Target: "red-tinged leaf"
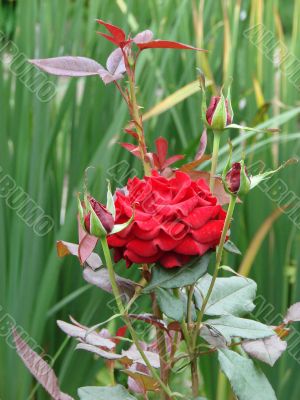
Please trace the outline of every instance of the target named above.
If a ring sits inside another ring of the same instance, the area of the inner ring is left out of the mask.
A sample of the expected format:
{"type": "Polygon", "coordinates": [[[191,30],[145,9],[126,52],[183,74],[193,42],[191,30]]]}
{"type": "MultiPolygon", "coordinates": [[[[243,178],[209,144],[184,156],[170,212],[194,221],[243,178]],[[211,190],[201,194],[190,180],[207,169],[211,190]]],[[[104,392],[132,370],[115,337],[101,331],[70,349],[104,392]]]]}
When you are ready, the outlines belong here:
{"type": "Polygon", "coordinates": [[[168,151],[168,142],[165,138],[161,137],[157,138],[159,139],[156,139],[155,143],[157,151],[158,161],[159,159],[159,161],[161,169],[163,165],[166,159],[166,158],[168,151]]]}
{"type": "Polygon", "coordinates": [[[167,332],[168,332],[168,328],[166,322],[162,320],[151,314],[150,314],[144,313],[146,314],[129,314],[129,318],[136,320],[139,320],[152,325],[161,329],[167,332]]]}
{"type": "Polygon", "coordinates": [[[189,172],[194,170],[200,165],[204,162],[211,159],[211,155],[203,155],[201,158],[185,164],[180,167],[179,169],[184,172],[189,172]]]}
{"type": "MultiPolygon", "coordinates": [[[[80,349],[84,350],[89,351],[102,357],[111,360],[117,360],[122,363],[126,365],[131,365],[136,363],[146,365],[139,351],[133,346],[128,350],[122,350],[121,355],[110,352],[105,351],[98,347],[90,344],[84,343],[79,343],[76,347],[76,349],[80,349]]],[[[151,351],[144,350],[144,352],[147,358],[151,365],[155,368],[159,368],[160,366],[159,358],[158,354],[151,351]]]]}
{"type": "Polygon", "coordinates": [[[101,32],[97,32],[97,34],[101,35],[103,37],[114,44],[114,45],[119,46],[119,41],[114,38],[115,37],[110,36],[107,34],[101,32]]]}
{"type": "Polygon", "coordinates": [[[59,257],[63,257],[67,255],[71,255],[78,256],[78,245],[76,244],[63,241],[57,241],[56,244],[57,249],[57,253],[59,257]]]}
{"type": "Polygon", "coordinates": [[[64,57],[59,57],[43,59],[37,59],[29,60],[29,62],[36,66],[40,69],[50,74],[54,75],[63,76],[78,77],[85,76],[98,75],[104,71],[106,71],[99,63],[92,59],[84,57],[62,56],[64,57]]]}
{"type": "Polygon", "coordinates": [[[300,321],[300,302],[298,302],[290,306],[284,319],[285,324],[286,323],[300,321]]]}
{"type": "MultiPolygon", "coordinates": [[[[222,205],[229,204],[230,200],[230,195],[226,193],[226,192],[223,186],[222,179],[218,177],[215,179],[215,183],[214,194],[217,198],[220,205],[222,205]]],[[[186,171],[191,178],[193,180],[204,179],[207,183],[209,186],[209,181],[210,173],[205,171],[186,171]]],[[[236,202],[241,202],[239,198],[236,202]]]]}
{"type": "Polygon", "coordinates": [[[274,366],[275,363],[280,357],[287,348],[287,342],[281,340],[277,335],[273,335],[273,336],[262,339],[256,340],[248,340],[243,342],[242,345],[243,348],[250,356],[255,358],[270,365],[270,366],[274,366]]]}
{"type": "Polygon", "coordinates": [[[203,131],[202,135],[201,135],[199,147],[195,157],[195,160],[201,160],[204,155],[207,145],[207,132],[206,127],[203,131]]]}
{"type": "Polygon", "coordinates": [[[91,352],[99,356],[112,361],[118,360],[118,361],[122,362],[122,361],[127,364],[130,364],[131,362],[125,355],[121,355],[106,351],[96,346],[85,343],[80,343],[76,346],[76,350],[83,350],[91,352]]]}
{"type": "MultiPolygon", "coordinates": [[[[105,37],[108,39],[112,41],[111,39],[112,39],[116,42],[114,43],[120,43],[125,41],[126,40],[126,36],[124,31],[120,28],[112,24],[106,22],[100,19],[98,19],[97,22],[101,25],[102,25],[111,33],[112,37],[105,37]]],[[[106,34],[102,34],[103,36],[106,34]]]]}
{"type": "Polygon", "coordinates": [[[133,38],[133,42],[137,44],[146,43],[152,41],[153,37],[153,32],[150,30],[146,30],[139,33],[133,38]]]}
{"type": "Polygon", "coordinates": [[[164,169],[178,161],[183,159],[186,156],[182,155],[176,155],[172,156],[165,161],[163,165],[163,169],[164,169]]]}
{"type": "Polygon", "coordinates": [[[207,50],[197,48],[192,46],[177,42],[166,40],[161,40],[157,39],[149,42],[143,43],[137,43],[137,45],[140,49],[141,50],[152,48],[159,48],[164,49],[162,48],[173,49],[183,49],[190,50],[205,51],[207,50]]]}
{"type": "Polygon", "coordinates": [[[87,326],[83,325],[76,320],[70,315],[69,316],[70,321],[74,324],[72,325],[74,325],[79,327],[83,329],[87,329],[85,330],[89,329],[87,326]]]}
{"type": "Polygon", "coordinates": [[[80,326],[62,321],[58,320],[57,324],[60,329],[69,336],[73,337],[90,345],[97,346],[104,349],[111,350],[115,350],[115,344],[113,340],[106,337],[106,329],[105,331],[105,335],[102,335],[101,330],[99,333],[95,331],[89,332],[88,328],[84,328],[80,326]]]}
{"type": "Polygon", "coordinates": [[[177,321],[172,321],[172,322],[168,324],[167,328],[169,331],[182,332],[181,326],[179,322],[177,321]]]}
{"type": "MultiPolygon", "coordinates": [[[[112,287],[110,281],[108,270],[105,268],[101,268],[97,270],[91,269],[93,268],[85,267],[83,271],[83,277],[85,281],[96,286],[109,293],[112,293],[112,287]]],[[[124,302],[126,302],[133,297],[137,284],[130,280],[122,277],[116,274],[116,280],[119,290],[124,302]]]]}
{"type": "Polygon", "coordinates": [[[123,79],[124,76],[121,74],[116,74],[114,75],[107,71],[108,70],[103,69],[99,74],[100,77],[104,83],[106,85],[112,82],[116,81],[120,79],[123,79]]]}
{"type": "Polygon", "coordinates": [[[129,389],[135,393],[144,393],[144,394],[149,391],[159,391],[159,386],[157,382],[149,373],[147,368],[138,364],[135,364],[129,368],[125,370],[120,370],[129,376],[128,383],[128,385],[129,389]],[[146,369],[145,372],[140,371],[137,369],[143,367],[146,369]]]}
{"type": "MultiPolygon", "coordinates": [[[[127,350],[122,350],[122,355],[130,360],[134,363],[136,363],[141,364],[146,366],[145,362],[142,357],[140,353],[136,348],[134,344],[127,350]]],[[[156,368],[160,368],[160,363],[159,356],[156,352],[145,350],[144,349],[144,354],[145,354],[152,367],[156,368]]]]}
{"type": "MultiPolygon", "coordinates": [[[[86,232],[81,224],[79,214],[77,216],[78,235],[78,239],[79,243],[80,243],[86,234],[86,232]]],[[[84,202],[81,202],[83,209],[85,209],[85,205],[84,202]]]]}
{"type": "Polygon", "coordinates": [[[159,159],[156,153],[147,153],[148,158],[151,162],[152,159],[152,163],[157,169],[161,169],[161,165],[159,161],[159,159]]]}
{"type": "MultiPolygon", "coordinates": [[[[57,252],[59,257],[63,257],[67,255],[71,255],[75,256],[79,258],[79,245],[73,243],[62,241],[57,241],[56,248],[57,246],[57,252]]],[[[101,259],[99,255],[95,253],[91,253],[91,254],[87,259],[85,262],[89,265],[92,270],[96,270],[97,269],[101,266],[103,265],[101,259]]]]}
{"type": "Polygon", "coordinates": [[[130,129],[124,129],[125,132],[130,135],[136,139],[140,138],[139,137],[137,133],[137,132],[134,131],[130,129]]]}
{"type": "Polygon", "coordinates": [[[22,340],[18,333],[14,329],[13,335],[17,353],[20,357],[27,368],[36,379],[50,395],[52,399],[57,400],[74,400],[72,397],[62,392],[59,387],[58,380],[52,368],[35,352],[30,348],[26,342],[22,340]]]}
{"type": "Polygon", "coordinates": [[[114,76],[118,76],[123,74],[126,70],[123,53],[121,49],[117,48],[110,54],[107,60],[106,65],[108,72],[114,76]]]}
{"type": "Polygon", "coordinates": [[[82,239],[79,244],[78,253],[80,263],[82,264],[87,261],[87,260],[90,256],[95,248],[98,241],[98,238],[97,238],[86,233],[84,237],[82,239]]]}
{"type": "Polygon", "coordinates": [[[125,143],[123,142],[119,144],[135,156],[140,159],[142,158],[141,155],[140,151],[138,146],[129,143],[125,143]]]}

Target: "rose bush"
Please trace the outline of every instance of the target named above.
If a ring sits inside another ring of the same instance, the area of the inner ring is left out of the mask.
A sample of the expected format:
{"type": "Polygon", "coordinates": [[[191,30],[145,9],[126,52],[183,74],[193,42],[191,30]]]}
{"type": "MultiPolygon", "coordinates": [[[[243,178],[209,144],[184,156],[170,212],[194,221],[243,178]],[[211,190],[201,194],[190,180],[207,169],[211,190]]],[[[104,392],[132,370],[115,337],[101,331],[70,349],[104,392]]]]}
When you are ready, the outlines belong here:
{"type": "MultiPolygon", "coordinates": [[[[119,47],[108,56],[105,69],[95,60],[82,57],[59,57],[31,61],[44,71],[63,76],[80,76],[99,75],[106,85],[113,81],[127,104],[131,120],[125,131],[135,142],[119,143],[142,162],[145,178],[135,177],[129,180],[126,188],[117,190],[114,197],[108,182],[106,206],[89,195],[86,183],[82,199],[78,193],[79,244],[58,240],[57,249],[60,257],[71,254],[79,258],[83,271],[83,278],[89,283],[113,295],[118,309],[109,318],[89,328],[71,319],[72,324],[58,321],[58,326],[69,336],[76,338],[79,342],[75,349],[88,351],[106,360],[107,375],[112,379],[109,386],[80,387],[77,394],[81,400],[94,399],[144,399],[160,397],[165,400],[190,397],[185,388],[183,393],[174,392],[183,381],[188,383],[186,371],[180,381],[176,375],[190,365],[190,379],[193,399],[205,398],[204,379],[199,368],[199,359],[211,353],[217,353],[220,367],[230,382],[236,399],[276,400],[275,393],[253,358],[273,366],[276,361],[287,348],[287,343],[283,340],[289,333],[289,323],[300,320],[300,302],[293,305],[279,326],[269,326],[244,317],[254,311],[257,285],[250,278],[246,278],[237,273],[228,265],[223,265],[223,250],[242,255],[233,242],[225,244],[238,199],[293,161],[289,160],[276,169],[249,176],[244,159],[232,164],[232,144],[229,145],[228,159],[221,177],[216,175],[218,168],[220,139],[223,131],[230,129],[257,130],[231,123],[233,118],[230,96],[230,83],[225,98],[222,92],[206,107],[205,76],[200,71],[199,78],[202,94],[202,114],[205,127],[194,160],[181,165],[177,170],[170,166],[184,158],[181,154],[168,156],[168,141],[162,137],[155,140],[156,153],[148,150],[140,106],[137,101],[135,70],[140,51],[150,48],[196,49],[191,46],[167,40],[154,40],[151,30],[145,30],[132,37],[115,25],[98,20],[110,33],[101,35],[119,47]],[[115,262],[125,258],[127,264],[154,264],[142,267],[138,282],[116,275],[109,247],[114,249],[115,262]],[[206,128],[213,133],[212,155],[205,154],[207,141],[206,128]],[[107,324],[111,330],[113,325],[123,323],[115,334],[108,334],[103,325],[107,324]],[[239,276],[217,277],[220,268],[239,276]],[[211,160],[210,172],[198,168],[202,162],[211,160]],[[149,302],[137,305],[138,297],[149,295],[149,302]],[[149,329],[136,329],[137,322],[149,325],[149,329]],[[203,254],[217,247],[215,257],[203,254]],[[126,389],[123,384],[125,379],[118,376],[124,372],[128,377],[126,389]],[[101,259],[96,247],[98,241],[102,248],[101,259]],[[139,306],[141,313],[132,313],[132,308],[139,306]],[[118,83],[126,72],[128,81],[118,83]],[[228,204],[226,213],[219,203],[228,204]],[[191,260],[194,267],[183,267],[191,260]],[[210,266],[211,258],[214,262],[213,271],[210,266]],[[147,312],[151,303],[152,313],[147,312]]],[[[13,327],[12,332],[17,352],[27,367],[54,400],[74,400],[60,390],[57,378],[49,365],[27,345],[13,327]]]]}
{"type": "Polygon", "coordinates": [[[194,256],[201,256],[209,250],[215,248],[220,239],[226,214],[210,191],[205,181],[201,179],[194,181],[185,173],[177,171],[171,180],[161,176],[155,172],[150,176],[140,179],[136,177],[128,181],[126,190],[120,190],[116,192],[115,204],[116,210],[116,223],[124,223],[132,214],[132,208],[135,207],[133,223],[123,231],[108,237],[108,245],[115,250],[114,258],[116,262],[123,258],[129,267],[132,263],[158,263],[167,268],[179,267],[186,263],[194,256]]]}

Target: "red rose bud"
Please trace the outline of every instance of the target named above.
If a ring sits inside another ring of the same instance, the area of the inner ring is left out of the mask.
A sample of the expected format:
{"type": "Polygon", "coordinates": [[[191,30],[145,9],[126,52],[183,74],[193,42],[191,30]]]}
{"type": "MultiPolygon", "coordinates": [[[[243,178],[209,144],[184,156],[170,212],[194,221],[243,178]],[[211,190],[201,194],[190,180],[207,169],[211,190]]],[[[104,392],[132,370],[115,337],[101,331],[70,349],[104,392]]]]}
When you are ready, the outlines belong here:
{"type": "MultiPolygon", "coordinates": [[[[112,215],[106,208],[106,207],[94,199],[93,197],[89,196],[88,199],[89,204],[102,226],[105,230],[108,235],[112,230],[114,226],[114,219],[112,215]]],[[[85,227],[88,232],[92,234],[91,229],[91,227],[92,213],[90,212],[86,215],[85,220],[85,227]]],[[[93,231],[93,226],[92,229],[93,231]]]]}
{"type": "Polygon", "coordinates": [[[80,222],[82,226],[89,234],[99,238],[106,236],[112,231],[115,225],[113,215],[109,212],[107,208],[90,196],[85,195],[83,203],[78,196],[78,206],[79,216],[80,222]]]}
{"type": "Polygon", "coordinates": [[[232,120],[232,116],[229,110],[229,103],[228,99],[225,99],[223,95],[221,96],[213,96],[211,100],[210,104],[206,111],[206,120],[208,125],[212,127],[212,129],[217,130],[223,130],[227,125],[231,124],[232,120]]]}
{"type": "Polygon", "coordinates": [[[250,183],[251,185],[250,179],[243,161],[239,162],[233,163],[231,169],[227,172],[225,180],[225,187],[227,191],[231,194],[238,195],[236,194],[242,195],[247,193],[250,189],[250,183]]]}
{"type": "Polygon", "coordinates": [[[114,226],[114,220],[112,215],[107,209],[107,208],[100,203],[95,200],[94,198],[90,197],[89,200],[92,207],[102,224],[108,233],[111,232],[114,226]]]}

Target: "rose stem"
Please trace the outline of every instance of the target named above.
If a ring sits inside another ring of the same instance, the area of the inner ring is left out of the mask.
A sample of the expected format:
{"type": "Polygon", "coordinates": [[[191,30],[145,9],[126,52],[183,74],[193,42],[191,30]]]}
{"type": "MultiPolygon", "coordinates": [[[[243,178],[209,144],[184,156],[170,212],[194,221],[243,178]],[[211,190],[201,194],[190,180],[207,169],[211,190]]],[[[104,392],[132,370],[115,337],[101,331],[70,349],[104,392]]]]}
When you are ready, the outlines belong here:
{"type": "Polygon", "coordinates": [[[129,318],[122,302],[120,292],[116,280],[112,262],[110,253],[106,237],[101,239],[101,243],[108,271],[113,294],[119,310],[120,314],[122,314],[127,327],[136,346],[140,354],[146,365],[149,369],[154,379],[159,383],[161,387],[169,397],[171,400],[172,394],[169,387],[162,381],[159,375],[149,361],[144,352],[140,344],[139,339],[133,327],[129,318]]]}
{"type": "MultiPolygon", "coordinates": [[[[139,147],[140,151],[145,175],[148,176],[151,174],[151,166],[145,158],[146,146],[143,126],[142,117],[140,116],[139,107],[137,103],[136,97],[135,78],[135,73],[136,59],[133,66],[131,67],[126,53],[124,50],[123,52],[124,59],[129,81],[129,95],[127,100],[125,95],[121,88],[117,86],[126,102],[128,106],[130,114],[135,124],[135,127],[138,135],[139,141],[139,147]]],[[[166,345],[164,333],[157,327],[157,341],[159,353],[160,361],[160,379],[167,389],[168,387],[168,371],[165,367],[166,357],[167,354],[166,349],[166,345]]],[[[160,309],[155,299],[153,303],[153,309],[154,313],[158,318],[162,319],[162,314],[160,309]]],[[[168,400],[171,398],[168,392],[165,389],[165,394],[163,391],[160,398],[168,400]]],[[[157,372],[154,370],[155,374],[157,372]]]]}
{"type": "MultiPolygon", "coordinates": [[[[193,355],[193,350],[192,348],[190,360],[191,362],[191,366],[192,388],[192,392],[194,397],[198,397],[197,396],[199,392],[199,377],[198,364],[198,360],[193,355]]],[[[192,330],[192,302],[194,291],[194,289],[195,285],[191,285],[189,288],[188,293],[187,314],[187,320],[188,328],[192,330]]]]}
{"type": "Polygon", "coordinates": [[[199,330],[205,310],[214,286],[218,273],[221,262],[223,252],[223,248],[225,243],[226,237],[231,221],[235,206],[237,198],[236,196],[231,196],[229,205],[220,241],[219,245],[217,249],[216,257],[216,261],[214,273],[208,291],[204,300],[200,311],[197,318],[196,328],[194,333],[193,344],[195,350],[199,330]]]}
{"type": "MultiPolygon", "coordinates": [[[[156,331],[157,345],[159,353],[160,363],[160,376],[163,382],[166,384],[168,383],[168,377],[169,375],[167,359],[167,351],[166,346],[165,335],[163,331],[158,327],[156,327],[156,331]]],[[[153,307],[153,313],[158,319],[162,319],[163,317],[162,313],[157,302],[157,300],[155,294],[153,294],[152,297],[153,304],[152,309],[153,307]]],[[[165,400],[169,400],[171,398],[165,393],[161,392],[161,399],[165,400]]]]}
{"type": "MultiPolygon", "coordinates": [[[[139,146],[141,154],[144,170],[146,176],[151,174],[151,168],[150,163],[146,161],[145,156],[146,146],[143,125],[142,119],[139,112],[139,107],[137,103],[136,97],[135,78],[135,71],[136,59],[132,69],[129,64],[128,59],[125,54],[125,56],[127,59],[126,64],[129,80],[129,87],[130,99],[129,110],[131,114],[132,118],[135,122],[136,131],[137,131],[139,139],[139,146]]],[[[157,345],[158,347],[160,362],[160,376],[163,383],[167,386],[168,384],[168,371],[166,367],[166,363],[167,353],[165,337],[163,332],[158,328],[156,328],[157,345]]],[[[162,319],[162,314],[158,304],[154,296],[153,303],[153,310],[154,314],[157,318],[162,319]]],[[[161,398],[167,400],[171,399],[167,393],[161,392],[161,398]]]]}
{"type": "Polygon", "coordinates": [[[215,177],[218,159],[219,148],[220,142],[221,133],[219,132],[213,131],[214,136],[213,141],[213,151],[211,163],[210,180],[210,184],[209,182],[210,188],[210,190],[213,194],[215,182],[215,177]]]}
{"type": "MultiPolygon", "coordinates": [[[[191,366],[192,388],[194,396],[198,394],[199,381],[198,372],[197,360],[194,359],[193,354],[193,350],[191,338],[189,333],[189,329],[187,329],[191,327],[192,320],[191,315],[192,300],[194,288],[194,285],[189,287],[188,295],[187,314],[187,323],[184,319],[181,323],[181,327],[186,344],[188,352],[190,359],[191,366]]],[[[178,298],[180,298],[180,294],[179,289],[173,289],[174,295],[178,298]]]]}
{"type": "Polygon", "coordinates": [[[127,104],[128,104],[130,114],[135,124],[135,126],[138,136],[139,144],[139,148],[144,169],[145,175],[149,176],[151,173],[151,166],[149,162],[145,159],[146,153],[146,148],[142,118],[139,111],[139,108],[136,97],[135,76],[136,63],[139,53],[137,55],[132,67],[130,64],[126,53],[123,49],[123,54],[127,73],[129,82],[129,96],[127,104]]]}

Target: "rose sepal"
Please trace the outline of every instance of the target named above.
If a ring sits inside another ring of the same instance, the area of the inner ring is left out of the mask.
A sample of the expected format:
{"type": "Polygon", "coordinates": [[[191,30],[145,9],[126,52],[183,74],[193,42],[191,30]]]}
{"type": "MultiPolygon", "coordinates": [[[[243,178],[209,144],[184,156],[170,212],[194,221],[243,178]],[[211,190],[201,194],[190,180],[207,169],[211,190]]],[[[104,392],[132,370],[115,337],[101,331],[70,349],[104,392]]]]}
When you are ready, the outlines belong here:
{"type": "Polygon", "coordinates": [[[115,224],[113,230],[109,233],[112,234],[118,233],[120,232],[128,227],[132,222],[134,218],[134,213],[133,213],[130,219],[126,222],[122,224],[115,224]]]}
{"type": "Polygon", "coordinates": [[[82,202],[80,198],[80,194],[78,192],[77,196],[78,212],[79,220],[80,224],[84,229],[84,211],[82,206],[82,202]]]}
{"type": "Polygon", "coordinates": [[[111,184],[109,180],[107,180],[107,202],[106,206],[107,210],[111,213],[114,219],[116,218],[116,210],[114,202],[114,199],[111,190],[111,184]]]}
{"type": "Polygon", "coordinates": [[[215,109],[212,116],[211,125],[206,122],[209,127],[215,131],[222,131],[226,128],[227,116],[226,105],[226,101],[224,96],[222,92],[220,94],[220,100],[219,100],[215,109]]]}

